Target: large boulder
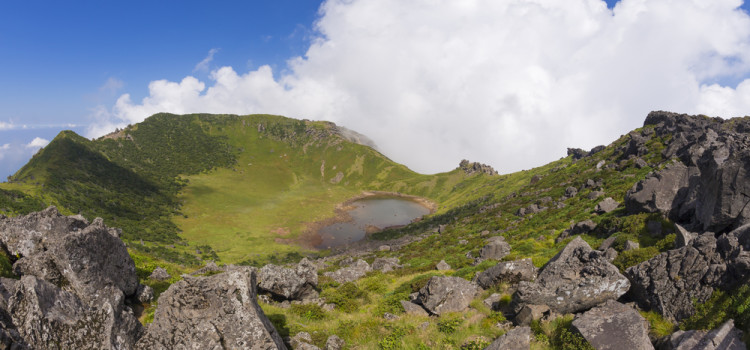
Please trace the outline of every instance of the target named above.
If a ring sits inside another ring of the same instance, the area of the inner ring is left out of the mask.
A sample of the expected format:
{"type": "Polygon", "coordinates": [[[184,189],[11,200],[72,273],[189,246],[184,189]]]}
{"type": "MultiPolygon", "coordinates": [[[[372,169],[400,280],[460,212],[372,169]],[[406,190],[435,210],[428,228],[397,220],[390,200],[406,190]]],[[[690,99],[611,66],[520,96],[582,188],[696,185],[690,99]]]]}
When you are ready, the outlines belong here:
{"type": "Polygon", "coordinates": [[[108,286],[91,295],[86,302],[73,293],[59,288],[51,283],[32,276],[25,276],[16,284],[12,294],[8,301],[7,310],[18,333],[31,348],[40,349],[132,349],[142,333],[142,328],[130,309],[123,305],[124,296],[121,291],[113,286],[108,286]]]}
{"type": "Polygon", "coordinates": [[[530,327],[524,326],[513,328],[491,343],[485,350],[530,350],[530,342],[532,337],[532,333],[530,327]]]}
{"type": "Polygon", "coordinates": [[[479,291],[478,285],[458,277],[438,276],[433,276],[419,292],[417,299],[420,304],[428,311],[432,314],[439,315],[445,312],[464,311],[479,291]]]}
{"type": "Polygon", "coordinates": [[[289,300],[299,300],[315,298],[319,295],[315,289],[318,282],[317,267],[306,258],[303,258],[294,269],[290,268],[286,268],[270,264],[263,266],[258,275],[258,286],[259,290],[273,294],[277,297],[289,300]]]}
{"type": "Polygon", "coordinates": [[[280,336],[258,305],[256,299],[256,274],[252,268],[235,268],[230,271],[207,277],[194,277],[186,276],[185,279],[170,286],[159,298],[154,320],[143,337],[137,343],[137,349],[286,349],[280,336]]]}
{"type": "Polygon", "coordinates": [[[734,327],[734,322],[730,319],[718,328],[710,331],[697,330],[683,331],[678,331],[669,336],[661,348],[665,350],[691,350],[695,349],[708,350],[743,350],[748,349],[742,340],[742,332],[734,327]]]}
{"type": "Polygon", "coordinates": [[[608,213],[614,210],[618,207],[620,203],[619,203],[612,198],[608,197],[603,200],[599,202],[596,206],[594,210],[596,213],[601,214],[608,213]]]}
{"type": "Polygon", "coordinates": [[[522,281],[533,281],[536,277],[537,273],[537,269],[533,264],[530,258],[515,261],[501,262],[476,275],[473,280],[475,282],[484,289],[488,289],[491,287],[500,283],[516,283],[522,281]]]}
{"type": "Polygon", "coordinates": [[[491,259],[500,260],[509,254],[511,249],[510,245],[506,242],[502,236],[496,236],[489,239],[486,245],[480,249],[480,259],[491,259]]]}
{"type": "Polygon", "coordinates": [[[106,227],[100,218],[90,224],[80,216],[62,216],[54,206],[46,210],[19,217],[0,220],[0,241],[12,255],[21,257],[14,263],[14,272],[23,275],[33,275],[58,285],[65,285],[67,289],[73,291],[81,298],[85,299],[108,286],[114,286],[127,296],[134,295],[138,286],[138,279],[135,270],[135,265],[119,235],[119,230],[106,227]]]}
{"type": "MultiPolygon", "coordinates": [[[[750,208],[747,196],[750,191],[750,150],[750,120],[735,118],[729,120],[683,115],[665,112],[651,112],[643,124],[649,132],[665,140],[665,148],[662,153],[664,159],[678,158],[677,162],[666,167],[636,184],[626,195],[626,206],[630,212],[660,212],[689,229],[699,231],[726,232],[750,222],[750,208]]],[[[638,148],[648,148],[644,145],[651,136],[632,138],[631,143],[636,143],[638,148]]]]}
{"type": "Polygon", "coordinates": [[[353,264],[347,267],[331,272],[325,272],[324,275],[333,279],[339,283],[353,282],[365,276],[368,272],[372,271],[372,267],[365,261],[360,259],[353,264]]]}
{"type": "Polygon", "coordinates": [[[608,300],[603,304],[577,316],[571,326],[576,330],[595,348],[599,350],[612,349],[653,350],[654,348],[649,338],[649,323],[633,308],[613,300],[608,300]]]}
{"type": "Polygon", "coordinates": [[[687,246],[662,253],[651,259],[626,270],[626,274],[632,285],[630,296],[643,307],[656,310],[668,318],[679,321],[694,314],[694,302],[703,303],[710,297],[716,288],[729,289],[746,282],[750,272],[750,225],[745,225],[727,234],[721,235],[718,239],[712,234],[702,234],[691,240],[687,246]]]}
{"type": "Polygon", "coordinates": [[[608,259],[603,252],[595,251],[584,241],[579,236],[572,241],[543,267],[535,282],[520,282],[512,300],[514,312],[519,312],[525,304],[548,305],[550,309],[558,313],[571,313],[583,311],[609,300],[618,298],[628,291],[630,283],[608,259]]]}

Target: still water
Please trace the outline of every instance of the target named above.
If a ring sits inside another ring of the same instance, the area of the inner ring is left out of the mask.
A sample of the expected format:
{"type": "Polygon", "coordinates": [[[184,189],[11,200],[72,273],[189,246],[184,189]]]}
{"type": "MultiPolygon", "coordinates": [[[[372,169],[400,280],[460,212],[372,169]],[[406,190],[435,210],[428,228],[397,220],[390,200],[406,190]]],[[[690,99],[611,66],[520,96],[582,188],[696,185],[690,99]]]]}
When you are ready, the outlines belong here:
{"type": "Polygon", "coordinates": [[[338,246],[358,241],[364,238],[368,229],[378,230],[393,226],[407,225],[413,220],[430,213],[429,209],[414,201],[398,197],[384,198],[377,197],[361,199],[351,203],[352,209],[346,212],[351,217],[351,221],[335,223],[320,229],[318,233],[323,241],[315,247],[322,249],[338,246]]]}

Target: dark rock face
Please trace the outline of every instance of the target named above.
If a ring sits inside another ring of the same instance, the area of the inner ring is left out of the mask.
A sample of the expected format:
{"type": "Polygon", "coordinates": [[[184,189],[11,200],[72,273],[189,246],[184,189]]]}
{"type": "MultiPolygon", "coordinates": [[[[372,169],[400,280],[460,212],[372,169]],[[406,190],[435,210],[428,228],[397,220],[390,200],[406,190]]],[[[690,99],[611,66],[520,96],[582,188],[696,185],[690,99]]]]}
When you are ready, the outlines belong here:
{"type": "Polygon", "coordinates": [[[458,277],[434,276],[427,283],[419,292],[417,299],[426,310],[432,314],[439,315],[444,312],[461,311],[466,309],[471,301],[479,291],[478,287],[473,283],[458,277]]]}
{"type": "Polygon", "coordinates": [[[588,152],[582,149],[578,148],[567,148],[567,155],[570,156],[572,155],[572,159],[575,160],[581,159],[587,156],[588,152]]]}
{"type": "Polygon", "coordinates": [[[642,307],[656,310],[668,318],[679,321],[694,314],[693,301],[704,302],[711,296],[715,288],[729,289],[744,281],[750,273],[750,225],[746,225],[728,234],[723,235],[717,239],[711,234],[703,234],[692,240],[687,246],[666,252],[638,265],[629,268],[625,273],[632,284],[631,295],[642,307]]]}
{"type": "Polygon", "coordinates": [[[207,277],[188,277],[172,285],[160,296],[153,323],[149,326],[147,332],[137,343],[137,349],[220,349],[224,348],[245,349],[286,349],[281,338],[258,305],[256,299],[256,276],[253,268],[237,268],[230,271],[207,277]]]}
{"type": "Polygon", "coordinates": [[[506,242],[502,236],[496,236],[488,239],[488,244],[481,248],[480,253],[480,259],[491,259],[500,260],[509,254],[511,249],[510,245],[506,242]]]}
{"type": "Polygon", "coordinates": [[[306,258],[303,258],[294,269],[281,267],[271,264],[266,265],[261,268],[258,277],[259,283],[258,288],[262,291],[269,292],[278,297],[290,300],[300,300],[312,298],[319,296],[315,290],[318,282],[317,267],[306,258]]]}
{"type": "Polygon", "coordinates": [[[537,273],[537,269],[533,264],[530,258],[520,260],[505,262],[500,262],[496,265],[478,274],[474,279],[475,282],[484,289],[488,289],[493,286],[500,283],[516,283],[522,281],[533,281],[536,277],[537,273]]]}
{"type": "Polygon", "coordinates": [[[750,179],[749,175],[750,166],[750,120],[736,118],[727,120],[662,112],[651,112],[647,118],[642,133],[631,133],[630,147],[623,151],[623,157],[640,154],[647,141],[655,136],[662,137],[671,135],[662,154],[666,160],[675,157],[680,161],[659,171],[635,185],[626,196],[626,206],[630,212],[661,212],[690,229],[701,231],[726,232],[750,222],[750,179]]]}
{"type": "Polygon", "coordinates": [[[514,312],[519,312],[522,307],[527,304],[548,305],[550,309],[558,313],[571,313],[586,310],[610,299],[617,299],[630,289],[630,283],[608,259],[603,252],[592,250],[588,244],[578,236],[572,241],[542,268],[535,282],[520,282],[517,290],[513,297],[514,312]]]}
{"type": "Polygon", "coordinates": [[[654,349],[649,338],[649,324],[635,309],[613,300],[608,301],[580,315],[572,322],[572,326],[595,348],[603,350],[610,349],[615,350],[619,349],[650,350],[654,349]]]}
{"type": "Polygon", "coordinates": [[[325,272],[324,275],[330,277],[339,283],[353,282],[364,276],[368,272],[372,271],[372,267],[365,261],[360,259],[355,263],[347,267],[331,272],[325,272]]]}
{"type": "Polygon", "coordinates": [[[526,350],[530,349],[530,344],[532,333],[530,327],[522,326],[524,327],[517,327],[512,329],[491,343],[485,350],[526,350]]]}
{"type": "Polygon", "coordinates": [[[694,349],[709,350],[743,350],[747,349],[746,345],[741,341],[743,332],[734,327],[734,322],[730,319],[718,328],[709,332],[700,330],[678,331],[671,335],[661,348],[665,350],[690,350],[694,349]]]}

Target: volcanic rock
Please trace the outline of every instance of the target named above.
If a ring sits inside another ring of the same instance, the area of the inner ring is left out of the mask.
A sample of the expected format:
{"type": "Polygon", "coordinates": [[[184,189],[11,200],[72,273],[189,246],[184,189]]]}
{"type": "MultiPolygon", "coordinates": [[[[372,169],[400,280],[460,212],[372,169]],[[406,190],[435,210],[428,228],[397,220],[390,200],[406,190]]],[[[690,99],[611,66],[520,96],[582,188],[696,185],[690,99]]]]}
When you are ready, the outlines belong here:
{"type": "Polygon", "coordinates": [[[256,274],[254,269],[247,267],[233,270],[208,277],[188,277],[170,286],[159,298],[154,320],[143,337],[137,343],[137,349],[219,349],[224,348],[247,349],[286,349],[281,338],[256,302],[256,274]]]}
{"type": "Polygon", "coordinates": [[[583,311],[600,304],[610,299],[616,299],[629,290],[630,283],[607,258],[602,252],[592,250],[589,245],[578,236],[565,247],[542,268],[535,282],[520,282],[517,290],[513,297],[514,310],[518,312],[526,304],[548,305],[551,310],[562,314],[583,311]]]}
{"type": "Polygon", "coordinates": [[[580,315],[572,322],[572,327],[580,333],[594,348],[602,350],[611,349],[653,350],[654,348],[649,338],[649,324],[635,309],[613,300],[608,300],[603,304],[580,315]]]}
{"type": "Polygon", "coordinates": [[[439,315],[444,312],[461,311],[466,309],[479,290],[477,285],[473,283],[458,277],[438,276],[433,276],[419,292],[417,299],[426,310],[433,314],[439,315]]]}
{"type": "Polygon", "coordinates": [[[440,271],[449,270],[451,269],[451,266],[444,261],[446,260],[442,260],[436,265],[436,269],[440,271]]]}
{"type": "Polygon", "coordinates": [[[678,331],[672,334],[662,348],[666,350],[690,350],[694,349],[709,350],[743,350],[748,349],[742,340],[742,332],[734,327],[734,322],[730,319],[723,324],[718,328],[707,332],[702,330],[678,331]]]}
{"type": "Polygon", "coordinates": [[[525,326],[521,327],[517,327],[510,330],[490,344],[485,350],[526,350],[530,349],[530,343],[532,335],[530,327],[525,326]]]}
{"type": "Polygon", "coordinates": [[[480,259],[491,259],[500,260],[509,254],[511,249],[510,245],[506,242],[502,236],[496,236],[488,239],[489,243],[480,249],[480,259]]]}
{"type": "Polygon", "coordinates": [[[389,272],[402,267],[402,265],[399,265],[399,258],[376,258],[373,262],[372,267],[371,265],[372,270],[380,271],[384,273],[389,272]]]}
{"type": "Polygon", "coordinates": [[[258,289],[262,291],[271,293],[277,297],[292,300],[302,300],[312,298],[316,298],[319,294],[315,291],[318,281],[317,267],[306,258],[303,258],[294,269],[281,267],[271,264],[266,265],[260,269],[258,276],[259,283],[258,289]]]}
{"type": "Polygon", "coordinates": [[[347,267],[338,270],[333,272],[325,272],[324,275],[330,277],[339,283],[353,282],[364,276],[364,275],[372,270],[371,266],[365,261],[360,259],[357,262],[347,267]]]}
{"type": "Polygon", "coordinates": [[[537,269],[533,264],[530,258],[515,261],[501,262],[476,275],[473,281],[483,288],[488,289],[491,287],[500,283],[516,283],[522,281],[533,281],[536,277],[537,273],[537,269]]]}
{"type": "Polygon", "coordinates": [[[157,266],[152,272],[149,276],[149,279],[157,280],[158,281],[162,281],[170,279],[171,277],[164,268],[160,267],[157,266]]]}
{"type": "Polygon", "coordinates": [[[601,214],[608,213],[616,209],[619,205],[620,204],[610,197],[608,197],[603,200],[597,204],[594,210],[597,213],[601,214]]]}

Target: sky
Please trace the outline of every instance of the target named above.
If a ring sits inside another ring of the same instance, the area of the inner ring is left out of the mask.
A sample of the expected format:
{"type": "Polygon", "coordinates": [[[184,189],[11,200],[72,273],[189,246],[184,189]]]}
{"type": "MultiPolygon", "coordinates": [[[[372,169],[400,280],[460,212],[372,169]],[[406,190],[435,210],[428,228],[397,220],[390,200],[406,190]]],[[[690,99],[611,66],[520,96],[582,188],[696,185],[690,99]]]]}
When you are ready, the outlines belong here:
{"type": "Polygon", "coordinates": [[[449,171],[463,158],[488,164],[503,173],[532,168],[565,156],[567,147],[589,148],[610,142],[642,124],[649,111],[664,110],[729,118],[750,114],[750,8],[739,0],[525,0],[402,0],[148,1],[0,1],[0,177],[13,174],[62,130],[69,129],[92,139],[156,113],[272,113],[290,117],[332,121],[371,137],[385,155],[422,173],[449,171]]]}

